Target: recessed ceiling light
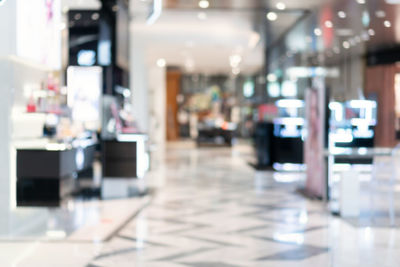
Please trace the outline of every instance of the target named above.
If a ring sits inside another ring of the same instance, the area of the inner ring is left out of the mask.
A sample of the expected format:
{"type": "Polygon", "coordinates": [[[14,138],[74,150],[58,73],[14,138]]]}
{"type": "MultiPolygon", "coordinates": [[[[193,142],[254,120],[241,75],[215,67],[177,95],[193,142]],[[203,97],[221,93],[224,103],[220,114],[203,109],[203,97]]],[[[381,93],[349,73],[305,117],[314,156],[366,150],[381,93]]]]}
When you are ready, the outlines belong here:
{"type": "Polygon", "coordinates": [[[199,12],[197,16],[198,18],[198,19],[202,20],[206,20],[207,18],[207,14],[204,12],[199,12]]]}
{"type": "Polygon", "coordinates": [[[332,28],[333,26],[333,25],[332,21],[328,20],[326,21],[324,22],[326,23],[324,23],[327,28],[332,28]]]}
{"type": "Polygon", "coordinates": [[[364,0],[357,0],[357,3],[361,4],[365,4],[367,2],[364,0]]]}
{"type": "Polygon", "coordinates": [[[346,14],[344,11],[339,11],[338,13],[338,17],[343,19],[346,18],[347,15],[346,14]]]}
{"type": "Polygon", "coordinates": [[[314,29],[314,33],[316,36],[320,36],[322,33],[321,29],[317,28],[314,29]]]}
{"type": "Polygon", "coordinates": [[[286,5],[282,2],[278,2],[276,5],[276,8],[279,10],[285,10],[286,9],[286,5]]]}
{"type": "Polygon", "coordinates": [[[391,22],[389,20],[385,20],[383,24],[384,24],[384,26],[388,28],[391,27],[391,22]]]}
{"type": "Polygon", "coordinates": [[[200,8],[204,8],[202,9],[208,8],[210,4],[208,0],[200,0],[198,4],[200,8]]]}
{"type": "Polygon", "coordinates": [[[95,12],[97,13],[93,13],[91,17],[92,20],[98,20],[100,16],[99,17],[99,13],[95,12]]]}
{"type": "Polygon", "coordinates": [[[278,17],[276,13],[274,12],[268,12],[266,16],[268,20],[273,21],[275,21],[278,17]]]}
{"type": "Polygon", "coordinates": [[[161,58],[157,60],[157,66],[161,68],[166,66],[166,60],[163,58],[161,58]]]}
{"type": "Polygon", "coordinates": [[[349,49],[350,47],[350,43],[348,41],[344,41],[342,44],[345,49],[349,49]]]}
{"type": "Polygon", "coordinates": [[[375,31],[373,29],[369,29],[368,32],[368,33],[370,36],[374,36],[375,35],[375,31]]]}

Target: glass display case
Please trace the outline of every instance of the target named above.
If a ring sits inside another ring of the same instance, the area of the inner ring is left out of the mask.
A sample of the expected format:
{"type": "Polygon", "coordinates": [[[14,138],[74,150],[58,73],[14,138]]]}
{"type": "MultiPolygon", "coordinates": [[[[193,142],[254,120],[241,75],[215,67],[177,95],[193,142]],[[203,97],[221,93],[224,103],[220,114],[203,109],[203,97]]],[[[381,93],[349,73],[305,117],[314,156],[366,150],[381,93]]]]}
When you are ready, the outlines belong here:
{"type": "Polygon", "coordinates": [[[304,101],[299,99],[282,99],[275,102],[278,109],[278,117],[273,120],[274,128],[273,133],[272,152],[271,154],[274,167],[279,169],[279,166],[285,166],[288,164],[303,164],[303,151],[304,129],[304,122],[305,124],[304,114],[305,108],[304,101]]]}
{"type": "Polygon", "coordinates": [[[375,101],[369,100],[352,100],[344,103],[334,102],[329,103],[330,115],[330,129],[329,133],[330,147],[374,147],[374,137],[375,135],[374,131],[376,124],[376,111],[377,105],[375,101]]]}

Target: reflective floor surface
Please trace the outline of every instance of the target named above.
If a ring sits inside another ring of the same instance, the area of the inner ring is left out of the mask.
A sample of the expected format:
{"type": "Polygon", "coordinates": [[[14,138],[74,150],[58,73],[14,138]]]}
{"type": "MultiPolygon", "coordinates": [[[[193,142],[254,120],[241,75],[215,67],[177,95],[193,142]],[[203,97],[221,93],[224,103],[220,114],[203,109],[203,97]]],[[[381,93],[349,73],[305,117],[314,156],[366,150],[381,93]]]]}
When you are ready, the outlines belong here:
{"type": "MultiPolygon", "coordinates": [[[[233,148],[204,148],[196,149],[192,144],[179,143],[170,146],[167,153],[166,162],[149,173],[147,178],[150,184],[156,187],[150,198],[150,204],[146,207],[134,218],[117,230],[108,240],[95,242],[85,242],[77,240],[45,241],[4,241],[0,243],[0,266],[76,266],[99,267],[111,266],[184,267],[287,266],[336,266],[340,267],[365,266],[399,266],[400,258],[400,232],[398,228],[382,227],[361,227],[330,215],[322,201],[309,201],[296,192],[305,179],[303,173],[290,173],[256,172],[248,163],[251,157],[251,147],[240,145],[233,148]]],[[[124,206],[115,205],[115,209],[123,209],[124,206]]],[[[135,200],[124,200],[126,205],[135,200]]]]}

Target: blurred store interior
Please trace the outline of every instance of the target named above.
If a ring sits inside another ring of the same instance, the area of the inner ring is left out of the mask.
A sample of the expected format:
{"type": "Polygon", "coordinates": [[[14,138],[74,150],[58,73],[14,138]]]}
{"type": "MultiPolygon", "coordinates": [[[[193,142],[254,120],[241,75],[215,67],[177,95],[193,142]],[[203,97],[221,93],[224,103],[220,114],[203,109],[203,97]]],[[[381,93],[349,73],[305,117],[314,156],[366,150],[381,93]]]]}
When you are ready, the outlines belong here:
{"type": "Polygon", "coordinates": [[[5,0],[0,1],[0,266],[79,266],[94,267],[117,266],[203,267],[270,266],[398,266],[400,237],[400,6],[400,0],[5,0]]]}

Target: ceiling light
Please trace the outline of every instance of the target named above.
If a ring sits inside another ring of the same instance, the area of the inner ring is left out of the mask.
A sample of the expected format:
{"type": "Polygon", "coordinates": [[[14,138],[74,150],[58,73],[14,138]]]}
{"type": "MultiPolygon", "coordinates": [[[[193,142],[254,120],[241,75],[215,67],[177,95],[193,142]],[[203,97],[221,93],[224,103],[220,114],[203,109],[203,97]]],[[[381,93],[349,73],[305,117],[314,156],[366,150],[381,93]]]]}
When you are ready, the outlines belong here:
{"type": "Polygon", "coordinates": [[[206,20],[207,18],[207,14],[204,12],[199,12],[197,16],[198,18],[198,19],[202,20],[206,20]]]}
{"type": "Polygon", "coordinates": [[[343,19],[346,18],[347,15],[346,14],[344,11],[339,11],[338,13],[338,17],[343,19]]]}
{"type": "Polygon", "coordinates": [[[99,13],[93,13],[91,17],[92,20],[98,20],[100,16],[99,17],[99,13]]]}
{"type": "Polygon", "coordinates": [[[391,27],[391,22],[387,20],[385,20],[383,24],[384,24],[384,26],[388,28],[391,27]]]}
{"type": "Polygon", "coordinates": [[[157,66],[161,68],[166,66],[166,60],[163,58],[161,58],[157,60],[157,66]]]}
{"type": "Polygon", "coordinates": [[[274,12],[268,12],[266,16],[268,20],[273,21],[275,21],[278,17],[276,13],[274,12]]]}
{"type": "Polygon", "coordinates": [[[350,43],[348,41],[344,41],[342,44],[345,49],[349,49],[350,47],[350,43]]]}
{"type": "Polygon", "coordinates": [[[361,4],[365,4],[367,2],[364,0],[357,0],[357,3],[361,4]]]}
{"type": "Polygon", "coordinates": [[[386,15],[385,11],[381,10],[379,10],[375,12],[375,16],[378,18],[384,18],[386,15]]]}
{"type": "Polygon", "coordinates": [[[80,15],[82,14],[79,13],[75,14],[74,19],[76,20],[80,20],[82,16],[80,15]]]}
{"type": "Polygon", "coordinates": [[[326,21],[325,22],[325,26],[328,28],[332,28],[333,26],[333,25],[332,21],[328,20],[326,21]]]}
{"type": "Polygon", "coordinates": [[[314,33],[316,36],[320,36],[322,33],[321,29],[317,28],[314,29],[314,33]]]}
{"type": "Polygon", "coordinates": [[[210,7],[208,6],[210,5],[208,0],[200,0],[198,4],[200,8],[204,8],[203,9],[210,7]]]}
{"type": "Polygon", "coordinates": [[[370,36],[374,36],[375,35],[375,31],[373,29],[369,29],[368,32],[368,33],[370,36]]]}
{"type": "Polygon", "coordinates": [[[276,5],[276,8],[279,10],[285,10],[286,9],[286,5],[282,2],[278,2],[276,5]]]}

